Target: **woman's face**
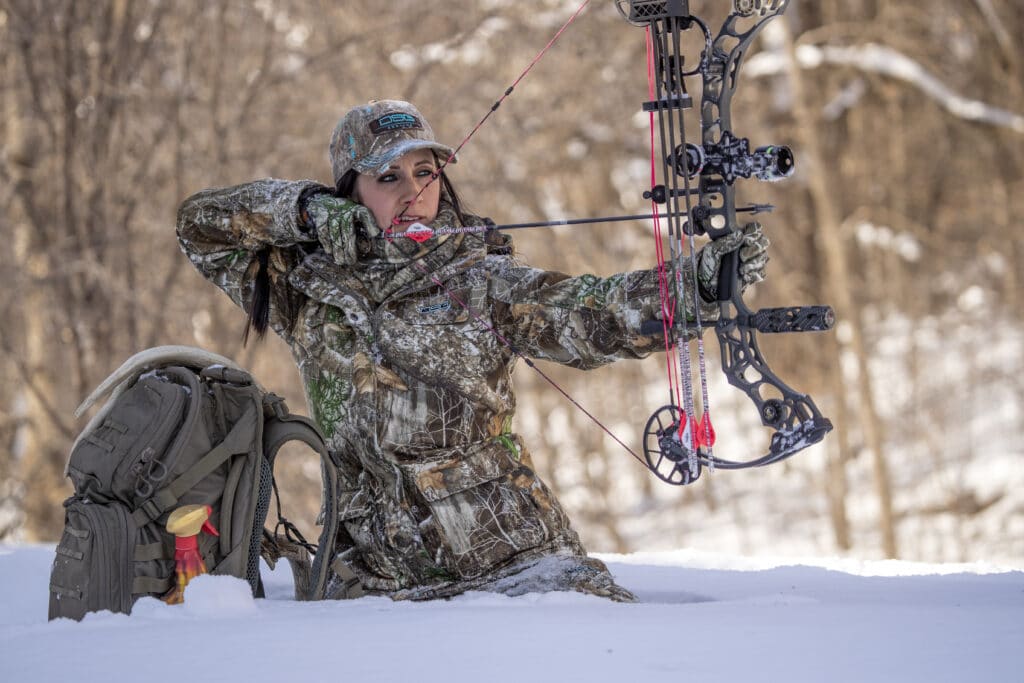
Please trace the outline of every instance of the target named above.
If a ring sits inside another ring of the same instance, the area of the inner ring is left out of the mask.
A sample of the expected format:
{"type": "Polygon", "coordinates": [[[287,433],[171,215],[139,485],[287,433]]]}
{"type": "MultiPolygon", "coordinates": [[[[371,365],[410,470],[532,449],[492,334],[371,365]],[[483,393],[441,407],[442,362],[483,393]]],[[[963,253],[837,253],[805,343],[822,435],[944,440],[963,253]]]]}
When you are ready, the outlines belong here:
{"type": "Polygon", "coordinates": [[[353,198],[370,210],[380,229],[403,229],[415,222],[429,224],[437,217],[440,193],[440,182],[430,182],[438,167],[431,149],[422,149],[410,152],[393,162],[386,172],[378,176],[360,174],[356,179],[353,198]]]}

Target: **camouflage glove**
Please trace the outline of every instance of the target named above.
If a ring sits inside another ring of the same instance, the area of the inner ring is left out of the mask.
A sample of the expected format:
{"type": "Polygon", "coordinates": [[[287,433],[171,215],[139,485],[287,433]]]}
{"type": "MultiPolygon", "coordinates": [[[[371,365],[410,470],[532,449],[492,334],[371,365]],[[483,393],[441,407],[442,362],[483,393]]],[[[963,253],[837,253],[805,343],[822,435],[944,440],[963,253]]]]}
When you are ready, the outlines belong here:
{"type": "Polygon", "coordinates": [[[356,243],[357,237],[356,224],[360,223],[368,229],[375,225],[372,215],[366,207],[353,201],[322,192],[313,194],[306,199],[300,211],[303,223],[314,230],[316,237],[323,248],[340,266],[355,263],[358,257],[356,243]]]}
{"type": "Polygon", "coordinates": [[[698,282],[702,298],[709,302],[717,301],[718,283],[722,258],[727,253],[739,249],[739,281],[741,292],[750,286],[764,279],[766,265],[768,261],[767,248],[770,244],[759,223],[754,222],[746,224],[742,231],[735,231],[720,239],[710,242],[701,249],[698,255],[698,282]]]}

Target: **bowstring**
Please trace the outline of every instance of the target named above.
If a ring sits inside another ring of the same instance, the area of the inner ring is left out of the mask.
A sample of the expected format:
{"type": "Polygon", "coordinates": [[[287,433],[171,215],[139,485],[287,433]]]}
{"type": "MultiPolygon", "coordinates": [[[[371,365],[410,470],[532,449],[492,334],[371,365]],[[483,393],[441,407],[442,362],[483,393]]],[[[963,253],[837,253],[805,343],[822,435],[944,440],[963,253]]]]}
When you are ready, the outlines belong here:
{"type": "MultiPolygon", "coordinates": [[[[431,184],[438,180],[447,166],[454,161],[461,150],[492,115],[513,92],[515,88],[526,76],[547,52],[562,34],[576,19],[589,4],[591,0],[585,0],[570,17],[556,32],[548,42],[505,90],[503,94],[495,101],[484,115],[432,174],[430,179],[420,190],[401,213],[392,220],[393,225],[397,225],[410,207],[415,203],[431,184]]],[[[392,226],[388,226],[385,230],[386,234],[391,231],[392,226]]]]}
{"type": "MultiPolygon", "coordinates": [[[[667,18],[661,31],[654,28],[654,90],[657,109],[663,167],[663,181],[666,192],[665,201],[674,217],[668,222],[669,257],[672,264],[674,292],[673,307],[677,335],[675,356],[682,382],[682,408],[684,414],[677,428],[681,441],[690,428],[690,439],[686,446],[688,450],[694,448],[692,427],[696,414],[692,381],[693,370],[689,344],[689,324],[685,308],[686,295],[682,277],[683,257],[682,223],[680,205],[680,191],[678,175],[669,167],[668,160],[675,150],[685,146],[685,129],[682,123],[682,109],[676,110],[671,100],[684,94],[681,77],[677,78],[674,56],[669,45],[669,33],[676,37],[677,31],[669,26],[673,18],[667,18]],[[680,121],[678,127],[684,138],[681,145],[677,145],[676,136],[677,127],[674,112],[678,113],[680,121]]],[[[692,217],[688,178],[684,174],[686,217],[692,217]]],[[[702,331],[698,323],[695,333],[699,339],[702,331]]]]}
{"type": "MultiPolygon", "coordinates": [[[[675,325],[675,316],[676,304],[671,294],[664,252],[660,214],[657,201],[652,197],[651,205],[653,220],[653,231],[659,287],[659,295],[662,312],[662,321],[670,404],[679,405],[683,402],[680,394],[679,363],[673,363],[678,341],[673,339],[671,332],[675,325]]],[[[655,84],[655,69],[654,50],[650,25],[645,29],[645,49],[647,61],[648,93],[650,101],[656,101],[655,84]]],[[[652,188],[657,185],[655,142],[654,113],[653,109],[649,114],[650,172],[650,184],[652,188]]]]}
{"type": "MultiPolygon", "coordinates": [[[[648,26],[648,79],[655,79],[654,61],[661,70],[662,78],[657,80],[657,96],[662,153],[666,161],[663,166],[666,191],[672,217],[669,226],[670,257],[674,266],[676,298],[672,306],[677,309],[686,297],[682,276],[685,258],[694,279],[693,294],[693,315],[702,413],[698,429],[696,403],[693,388],[693,370],[687,333],[689,325],[684,304],[674,315],[678,315],[680,333],[679,346],[678,363],[683,381],[683,409],[693,431],[693,445],[705,446],[707,457],[712,458],[713,430],[711,426],[710,408],[700,295],[697,283],[697,263],[689,160],[686,154],[686,134],[684,108],[675,106],[663,96],[666,92],[669,98],[685,96],[680,29],[672,17],[663,20],[663,30],[654,30],[658,43],[650,39],[652,27],[648,26]],[[680,211],[680,194],[684,197],[685,213],[680,211]],[[680,138],[677,146],[675,136],[678,129],[680,138]],[[683,176],[682,191],[679,182],[679,174],[683,176]],[[681,173],[674,167],[681,163],[681,173]],[[687,235],[684,248],[683,233],[687,235]],[[687,217],[684,224],[680,216],[687,217]],[[667,162],[671,156],[673,164],[667,162]]],[[[653,110],[651,114],[652,168],[653,175],[653,110]]],[[[682,436],[687,425],[681,420],[678,433],[682,436]]],[[[654,100],[655,90],[653,83],[648,87],[654,100]]],[[[652,174],[652,188],[656,182],[652,174]]]]}

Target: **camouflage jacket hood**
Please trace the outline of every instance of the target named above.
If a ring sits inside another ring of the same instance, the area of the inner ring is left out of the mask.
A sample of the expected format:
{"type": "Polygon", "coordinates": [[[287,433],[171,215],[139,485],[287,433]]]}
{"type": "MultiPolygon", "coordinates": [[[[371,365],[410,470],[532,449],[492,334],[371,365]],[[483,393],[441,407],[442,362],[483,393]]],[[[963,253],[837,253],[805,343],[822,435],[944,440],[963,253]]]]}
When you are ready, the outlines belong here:
{"type": "Polygon", "coordinates": [[[203,191],[184,201],[178,215],[180,245],[199,271],[248,311],[259,251],[266,249],[271,286],[270,324],[288,343],[300,369],[310,410],[340,461],[340,559],[353,569],[367,589],[396,597],[431,598],[477,588],[506,591],[575,589],[628,600],[599,561],[588,558],[558,501],[535,473],[522,439],[511,430],[515,404],[511,375],[516,358],[508,344],[525,354],[587,370],[621,358],[638,358],[660,347],[661,339],[640,335],[640,323],[658,316],[657,272],[639,271],[603,278],[588,275],[573,277],[523,266],[514,260],[508,240],[462,235],[420,248],[412,261],[359,260],[353,216],[309,233],[298,220],[297,200],[313,183],[266,180],[235,187],[203,191]]]}

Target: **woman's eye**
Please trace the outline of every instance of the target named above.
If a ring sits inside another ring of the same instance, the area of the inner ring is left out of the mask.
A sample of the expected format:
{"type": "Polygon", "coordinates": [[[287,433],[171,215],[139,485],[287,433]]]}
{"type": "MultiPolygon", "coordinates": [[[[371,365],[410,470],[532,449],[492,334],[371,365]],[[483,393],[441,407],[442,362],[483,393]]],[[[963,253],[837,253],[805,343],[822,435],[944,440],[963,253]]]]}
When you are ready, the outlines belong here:
{"type": "Polygon", "coordinates": [[[416,175],[419,177],[427,177],[431,176],[435,173],[435,169],[424,168],[417,171],[416,175]]]}
{"type": "Polygon", "coordinates": [[[395,182],[397,178],[396,174],[392,173],[388,173],[378,177],[378,182],[386,183],[395,182]]]}

